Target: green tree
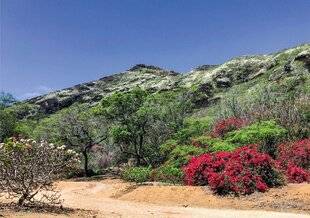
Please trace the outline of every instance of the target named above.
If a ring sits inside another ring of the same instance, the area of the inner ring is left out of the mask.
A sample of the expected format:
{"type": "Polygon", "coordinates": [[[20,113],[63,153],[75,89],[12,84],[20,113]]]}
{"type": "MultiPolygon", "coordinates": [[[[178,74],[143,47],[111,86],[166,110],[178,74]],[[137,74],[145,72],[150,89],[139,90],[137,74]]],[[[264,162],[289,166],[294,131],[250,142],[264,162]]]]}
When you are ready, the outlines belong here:
{"type": "Polygon", "coordinates": [[[105,121],[99,117],[95,117],[90,109],[85,105],[79,105],[77,104],[63,110],[57,114],[47,119],[42,120],[39,126],[34,133],[38,138],[47,140],[56,143],[63,143],[73,148],[77,151],[82,154],[84,163],[83,165],[84,171],[85,176],[90,176],[89,163],[89,154],[93,146],[97,145],[101,145],[107,138],[106,128],[105,125],[105,121]]]}
{"type": "Polygon", "coordinates": [[[142,164],[154,164],[158,158],[159,152],[159,145],[164,141],[179,128],[183,125],[184,118],[191,108],[189,102],[184,95],[179,93],[167,92],[151,94],[139,88],[137,88],[127,93],[116,93],[102,100],[100,107],[97,108],[96,113],[104,116],[112,124],[110,128],[110,133],[115,144],[119,146],[121,151],[128,157],[135,157],[138,166],[142,164]]]}
{"type": "Polygon", "coordinates": [[[14,132],[14,129],[16,125],[16,118],[15,114],[5,109],[1,110],[0,111],[0,141],[1,143],[4,139],[12,136],[14,132]]]}

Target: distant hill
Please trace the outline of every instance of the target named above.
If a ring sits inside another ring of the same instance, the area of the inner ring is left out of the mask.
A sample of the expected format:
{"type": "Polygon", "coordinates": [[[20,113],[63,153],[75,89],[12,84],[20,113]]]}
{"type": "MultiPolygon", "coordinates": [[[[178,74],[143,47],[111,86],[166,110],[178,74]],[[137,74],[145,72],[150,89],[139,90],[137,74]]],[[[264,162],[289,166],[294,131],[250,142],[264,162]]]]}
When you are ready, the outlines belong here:
{"type": "Polygon", "coordinates": [[[93,105],[100,101],[103,97],[115,92],[126,92],[138,86],[152,92],[168,90],[176,90],[182,88],[199,90],[203,95],[199,101],[199,105],[207,106],[211,103],[225,97],[225,95],[233,90],[238,92],[242,95],[246,95],[247,91],[260,84],[275,84],[279,87],[289,85],[286,83],[292,83],[291,86],[298,86],[309,91],[310,55],[310,44],[304,44],[299,46],[274,53],[266,55],[243,56],[232,59],[220,65],[202,65],[187,73],[182,74],[160,68],[160,67],[139,64],[132,67],[127,71],[104,77],[97,80],[76,85],[72,87],[56,91],[40,96],[26,100],[20,104],[26,103],[32,105],[33,109],[31,113],[34,114],[39,111],[45,114],[51,114],[61,109],[69,106],[77,102],[93,105]]]}

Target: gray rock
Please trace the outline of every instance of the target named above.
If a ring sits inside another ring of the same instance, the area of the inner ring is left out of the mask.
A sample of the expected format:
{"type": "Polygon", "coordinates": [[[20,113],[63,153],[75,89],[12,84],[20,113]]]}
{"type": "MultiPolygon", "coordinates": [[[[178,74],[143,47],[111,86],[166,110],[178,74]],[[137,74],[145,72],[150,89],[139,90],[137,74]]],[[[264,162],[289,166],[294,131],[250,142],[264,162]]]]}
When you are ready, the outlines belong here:
{"type": "Polygon", "coordinates": [[[224,78],[216,78],[215,80],[217,87],[222,88],[227,88],[231,86],[232,84],[232,83],[231,79],[227,77],[222,77],[224,78]]]}

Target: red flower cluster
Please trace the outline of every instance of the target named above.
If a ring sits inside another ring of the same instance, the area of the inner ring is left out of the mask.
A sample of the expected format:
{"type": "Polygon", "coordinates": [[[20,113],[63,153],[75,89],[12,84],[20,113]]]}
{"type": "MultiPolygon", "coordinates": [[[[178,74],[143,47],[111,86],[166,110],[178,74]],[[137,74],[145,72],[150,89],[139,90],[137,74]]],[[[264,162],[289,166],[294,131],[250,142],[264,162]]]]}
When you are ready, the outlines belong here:
{"type": "Polygon", "coordinates": [[[310,181],[310,139],[304,139],[290,143],[282,144],[278,146],[278,155],[277,162],[278,160],[278,165],[285,173],[289,181],[299,183],[306,181],[310,181]]]}
{"type": "Polygon", "coordinates": [[[184,169],[185,177],[185,182],[189,185],[209,185],[214,192],[221,194],[233,193],[238,194],[248,194],[252,193],[256,190],[263,192],[269,188],[278,185],[282,182],[278,172],[275,168],[275,162],[269,155],[257,152],[257,145],[249,145],[240,148],[232,152],[219,152],[211,154],[204,154],[200,156],[192,158],[188,164],[184,169]]]}
{"type": "Polygon", "coordinates": [[[244,119],[233,117],[229,117],[231,118],[224,119],[219,121],[215,124],[211,134],[214,137],[222,137],[227,133],[231,131],[239,129],[245,126],[247,123],[244,119]]]}
{"type": "Polygon", "coordinates": [[[289,182],[296,183],[301,183],[306,181],[310,181],[310,175],[309,171],[305,170],[304,169],[293,164],[289,164],[287,168],[285,173],[287,178],[289,182]]]}
{"type": "Polygon", "coordinates": [[[290,163],[292,163],[302,168],[309,169],[310,167],[310,139],[304,139],[302,140],[296,141],[292,143],[282,144],[278,146],[278,162],[279,160],[284,167],[290,163]]]}

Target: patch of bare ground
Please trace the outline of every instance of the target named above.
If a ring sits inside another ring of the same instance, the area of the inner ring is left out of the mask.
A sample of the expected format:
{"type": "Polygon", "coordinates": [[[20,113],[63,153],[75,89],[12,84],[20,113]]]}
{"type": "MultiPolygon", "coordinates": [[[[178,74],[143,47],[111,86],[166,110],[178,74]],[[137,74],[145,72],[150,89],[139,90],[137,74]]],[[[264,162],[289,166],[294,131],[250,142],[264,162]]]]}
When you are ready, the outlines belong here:
{"type": "Polygon", "coordinates": [[[46,218],[53,217],[95,217],[97,213],[95,211],[80,209],[76,209],[59,206],[41,205],[35,205],[19,206],[15,204],[9,203],[0,203],[0,217],[25,217],[23,218],[38,217],[46,218]]]}
{"type": "Polygon", "coordinates": [[[57,182],[56,185],[62,195],[63,201],[64,211],[42,211],[35,209],[20,211],[13,208],[4,208],[0,213],[6,217],[41,217],[45,218],[58,217],[130,217],[138,218],[141,217],[201,217],[224,218],[228,217],[249,218],[298,218],[304,217],[310,218],[310,198],[310,184],[290,184],[284,187],[276,189],[272,189],[265,193],[255,193],[249,196],[236,197],[230,196],[222,197],[214,194],[206,187],[181,186],[158,183],[150,183],[141,185],[125,182],[119,179],[103,179],[105,180],[78,181],[70,180],[57,182]]]}
{"type": "Polygon", "coordinates": [[[270,189],[268,192],[262,193],[255,193],[251,195],[238,197],[232,196],[221,196],[215,195],[206,187],[184,186],[163,186],[159,185],[149,186],[140,186],[132,190],[131,192],[121,195],[118,199],[122,200],[131,201],[144,202],[156,204],[189,207],[223,208],[247,210],[251,209],[256,210],[258,209],[263,210],[293,212],[310,214],[310,184],[304,183],[300,184],[289,184],[283,187],[270,189]]]}

